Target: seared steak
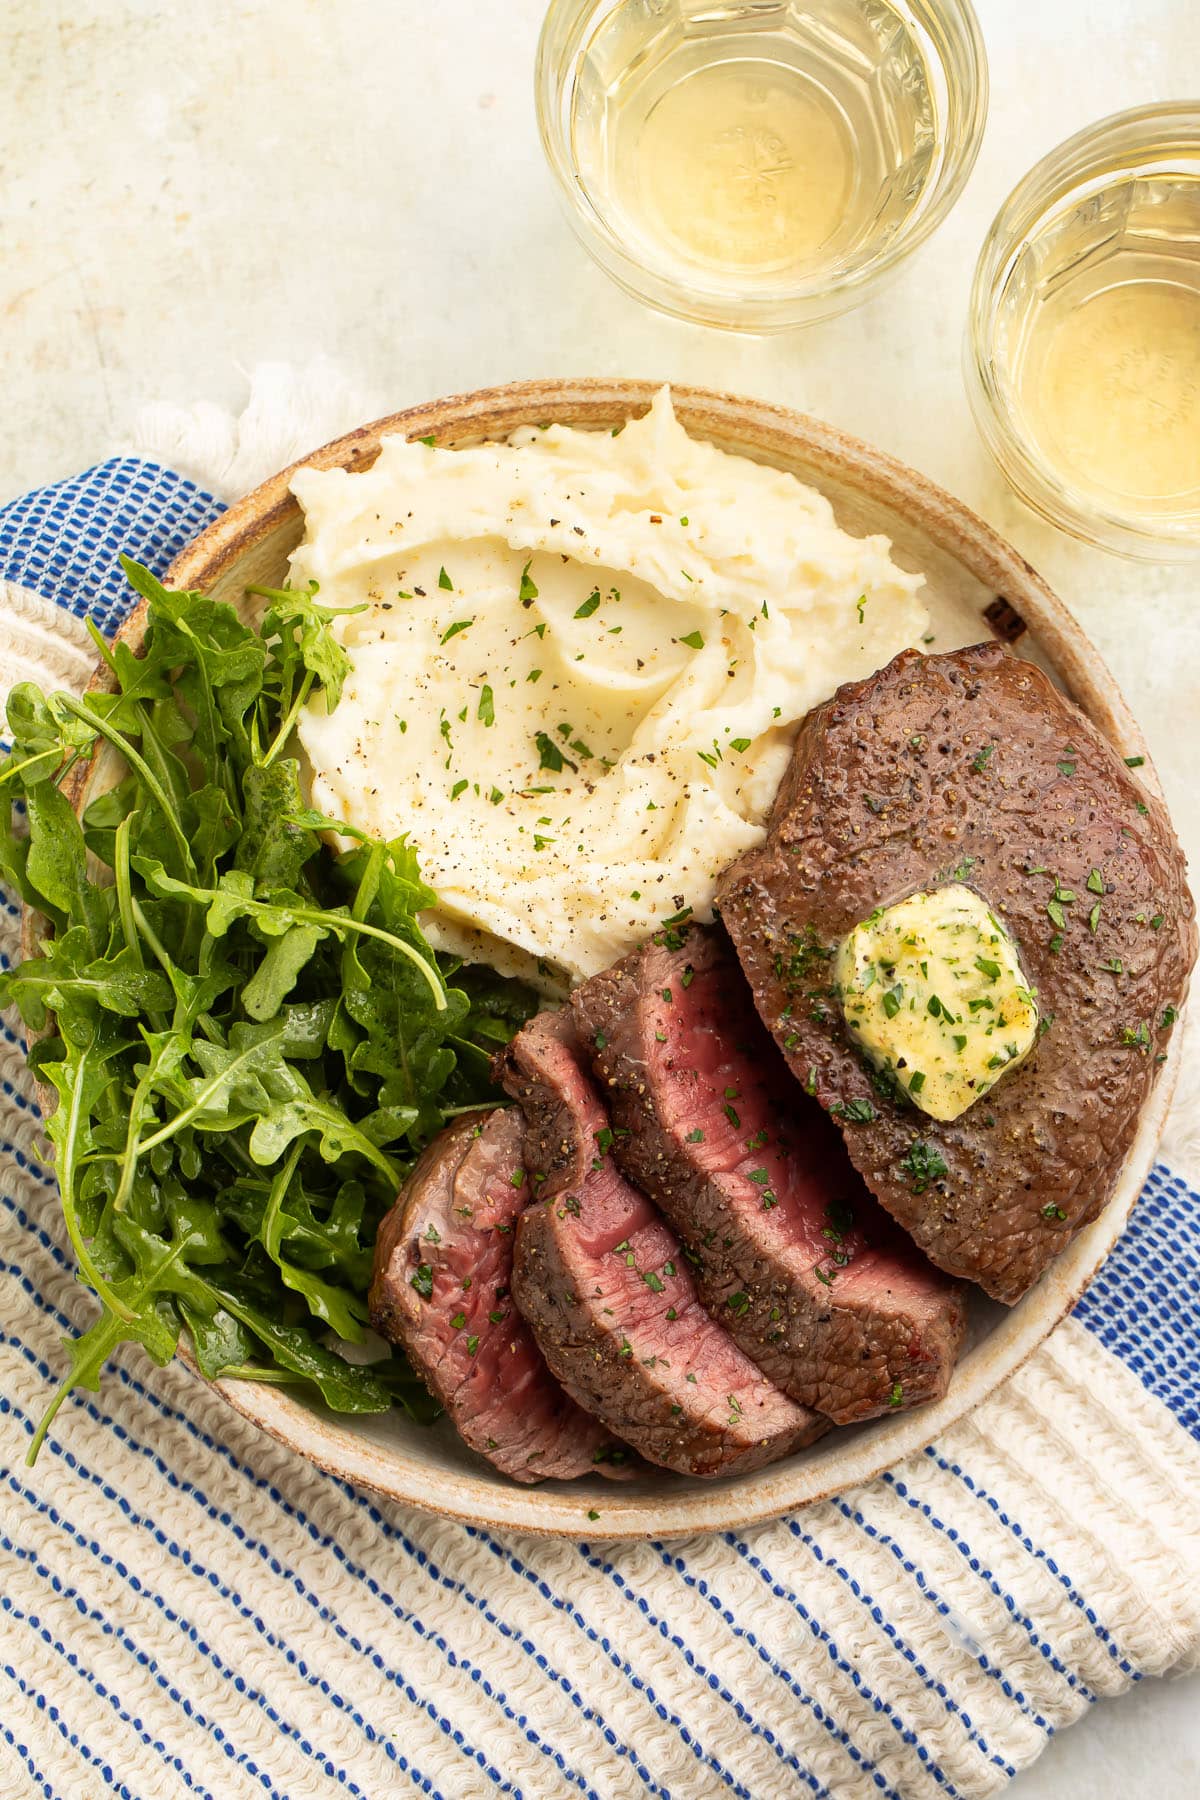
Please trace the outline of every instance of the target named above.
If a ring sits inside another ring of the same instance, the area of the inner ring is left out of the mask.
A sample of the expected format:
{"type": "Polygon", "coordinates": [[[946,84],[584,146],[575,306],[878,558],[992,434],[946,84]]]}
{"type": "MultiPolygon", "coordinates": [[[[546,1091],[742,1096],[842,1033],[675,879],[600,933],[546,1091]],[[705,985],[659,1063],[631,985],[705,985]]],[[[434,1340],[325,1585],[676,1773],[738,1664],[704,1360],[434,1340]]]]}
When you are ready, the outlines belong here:
{"type": "Polygon", "coordinates": [[[518,1108],[501,1108],[487,1115],[464,1116],[441,1133],[422,1155],[378,1234],[369,1302],[372,1325],[383,1335],[401,1344],[468,1444],[501,1471],[524,1483],[594,1472],[615,1475],[628,1472],[629,1455],[597,1421],[571,1401],[550,1375],[528,1328],[511,1300],[514,1224],[530,1198],[522,1166],[524,1125],[518,1108]]]}
{"type": "Polygon", "coordinates": [[[770,818],[767,841],[732,865],[719,884],[719,905],[763,1016],[800,1079],[837,1119],[854,1162],[872,1191],[940,1268],[979,1282],[997,1299],[1014,1303],[1110,1197],[1185,991],[1197,944],[1183,857],[1162,805],[1124,766],[1122,759],[1037,667],[987,644],[935,657],[905,651],[876,676],[846,686],[804,720],[770,818]],[[848,1037],[829,973],[834,946],[875,908],[958,880],[985,899],[1017,946],[1026,978],[1036,991],[1043,1035],[1032,1052],[955,1120],[938,1124],[869,1070],[848,1037]]]}
{"type": "Polygon", "coordinates": [[[615,1127],[613,1153],[623,1169],[662,1209],[689,1249],[699,1296],[753,1361],[790,1397],[843,1423],[940,1397],[946,1390],[964,1328],[963,1304],[956,1286],[925,1261],[869,1196],[823,1112],[801,1092],[755,1012],[749,989],[723,932],[696,928],[664,934],[575,991],[571,1004],[580,1037],[589,1048],[615,1127]]]}
{"type": "Polygon", "coordinates": [[[574,1118],[573,1167],[586,1170],[578,1184],[526,1209],[518,1226],[512,1290],[552,1370],[574,1398],[649,1459],[681,1473],[709,1476],[751,1470],[815,1439],[827,1422],[789,1400],[766,1379],[701,1305],[681,1243],[645,1197],[626,1181],[611,1156],[612,1131],[584,1063],[567,1012],[535,1021],[541,1069],[558,1100],[533,1103],[526,1157],[532,1170],[553,1160],[561,1140],[538,1143],[540,1120],[574,1118]]]}

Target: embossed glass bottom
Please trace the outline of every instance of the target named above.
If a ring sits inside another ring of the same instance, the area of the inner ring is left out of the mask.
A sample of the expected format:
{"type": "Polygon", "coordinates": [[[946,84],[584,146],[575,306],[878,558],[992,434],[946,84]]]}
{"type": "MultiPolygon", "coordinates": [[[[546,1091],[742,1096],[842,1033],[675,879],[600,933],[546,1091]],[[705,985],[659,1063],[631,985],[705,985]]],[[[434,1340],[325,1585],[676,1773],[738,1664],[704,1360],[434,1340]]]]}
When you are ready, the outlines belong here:
{"type": "Polygon", "coordinates": [[[600,17],[582,58],[570,124],[579,175],[589,192],[643,258],[672,275],[697,276],[719,289],[773,291],[857,258],[889,240],[918,204],[933,165],[937,133],[929,78],[921,42],[899,13],[879,0],[830,0],[820,9],[751,0],[716,6],[623,0],[600,17]]]}
{"type": "Polygon", "coordinates": [[[1095,194],[1046,223],[1018,255],[998,305],[997,348],[1008,364],[1008,379],[1021,419],[1046,456],[1081,487],[1117,509],[1200,521],[1200,179],[1153,173],[1095,194]]]}
{"type": "Polygon", "coordinates": [[[553,0],[541,35],[536,82],[539,124],[546,153],[583,242],[613,277],[641,299],[681,316],[747,331],[778,330],[830,315],[855,303],[937,225],[961,190],[978,148],[986,107],[986,64],[970,0],[699,0],[553,0]]]}
{"type": "Polygon", "coordinates": [[[1113,116],[1067,140],[1027,174],[1001,209],[981,253],[974,280],[965,362],[968,391],[984,438],[1021,496],[1056,523],[1105,548],[1155,561],[1200,559],[1200,102],[1172,102],[1113,116]]]}

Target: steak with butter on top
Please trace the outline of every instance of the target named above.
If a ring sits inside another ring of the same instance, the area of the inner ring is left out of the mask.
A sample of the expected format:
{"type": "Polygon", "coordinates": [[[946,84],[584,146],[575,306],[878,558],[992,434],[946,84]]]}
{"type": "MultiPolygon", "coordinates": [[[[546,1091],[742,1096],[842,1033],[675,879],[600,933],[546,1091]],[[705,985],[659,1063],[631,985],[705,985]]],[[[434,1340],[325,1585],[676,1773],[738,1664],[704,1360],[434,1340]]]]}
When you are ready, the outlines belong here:
{"type": "Polygon", "coordinates": [[[1110,1197],[1178,1014],[1196,952],[1195,916],[1182,854],[1164,809],[1102,736],[1035,666],[989,644],[934,657],[906,651],[870,679],[846,685],[805,718],[769,821],[767,841],[728,868],[718,901],[761,1012],[800,1080],[836,1120],[864,1181],[936,1264],[1013,1304],[1110,1197]]]}

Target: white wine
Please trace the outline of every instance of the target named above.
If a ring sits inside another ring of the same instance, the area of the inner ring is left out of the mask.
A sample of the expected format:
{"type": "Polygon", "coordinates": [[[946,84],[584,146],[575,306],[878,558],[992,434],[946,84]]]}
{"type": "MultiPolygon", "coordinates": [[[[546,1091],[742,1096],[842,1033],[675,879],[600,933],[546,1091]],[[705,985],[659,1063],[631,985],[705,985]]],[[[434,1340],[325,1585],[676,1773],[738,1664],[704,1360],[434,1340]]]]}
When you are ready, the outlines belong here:
{"type": "Polygon", "coordinates": [[[620,234],[630,254],[670,279],[761,299],[850,266],[878,252],[918,207],[936,161],[938,125],[930,77],[918,38],[897,9],[881,0],[826,0],[818,7],[791,0],[620,0],[600,17],[581,57],[571,116],[572,147],[580,181],[592,203],[620,234]]]}
{"type": "Polygon", "coordinates": [[[1200,176],[1163,172],[1114,179],[1043,223],[1019,250],[1000,297],[997,318],[1014,420],[1060,477],[1096,508],[1123,517],[1200,533],[1200,176]]]}

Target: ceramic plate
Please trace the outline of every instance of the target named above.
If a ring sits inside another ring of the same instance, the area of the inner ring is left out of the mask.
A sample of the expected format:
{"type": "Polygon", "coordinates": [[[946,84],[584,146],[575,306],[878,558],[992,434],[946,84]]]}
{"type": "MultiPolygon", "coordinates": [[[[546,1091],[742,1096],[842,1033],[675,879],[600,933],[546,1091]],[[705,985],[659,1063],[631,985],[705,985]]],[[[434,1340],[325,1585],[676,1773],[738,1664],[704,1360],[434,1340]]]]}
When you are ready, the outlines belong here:
{"type": "MultiPolygon", "coordinates": [[[[944,1401],[892,1418],[837,1431],[796,1456],[749,1475],[707,1482],[658,1472],[619,1486],[598,1479],[527,1488],[503,1478],[466,1450],[447,1421],[424,1429],[400,1413],[350,1419],[338,1417],[277,1387],[242,1380],[214,1384],[231,1406],[311,1461],[354,1483],[464,1521],[538,1532],[618,1538],[706,1531],[747,1525],[866,1481],[930,1441],[989,1395],[1067,1314],[1119,1235],[1150,1167],[1175,1082],[1177,1049],[1158,1078],[1111,1203],[1013,1310],[972,1296],[968,1343],[944,1401]]],[[[676,412],[691,434],[789,471],[826,493],[847,530],[886,533],[900,564],[924,572],[937,650],[997,637],[1045,668],[1123,755],[1146,755],[1146,747],[1102,659],[1060,601],[1012,548],[952,497],[910,469],[827,425],[768,404],[700,390],[674,389],[676,412]]],[[[520,426],[549,420],[604,430],[647,407],[655,388],[636,381],[529,382],[443,400],[378,420],[303,459],[307,465],[361,470],[371,465],[383,435],[432,436],[443,447],[503,438],[520,426]]],[[[302,530],[301,511],[289,492],[290,470],[278,474],[227,512],[179,557],[166,578],[168,586],[195,587],[241,606],[247,583],[279,584],[302,530]]],[[[121,635],[136,648],[145,630],[141,608],[130,617],[121,635]]],[[[1157,779],[1148,759],[1141,776],[1158,793],[1157,779]]]]}

